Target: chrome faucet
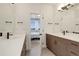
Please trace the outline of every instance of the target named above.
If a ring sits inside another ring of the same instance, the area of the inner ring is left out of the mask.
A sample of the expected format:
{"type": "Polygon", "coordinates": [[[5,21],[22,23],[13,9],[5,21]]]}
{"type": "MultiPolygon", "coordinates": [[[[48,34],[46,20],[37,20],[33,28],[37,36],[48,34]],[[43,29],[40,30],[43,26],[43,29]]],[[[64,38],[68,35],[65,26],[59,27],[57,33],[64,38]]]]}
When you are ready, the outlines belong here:
{"type": "Polygon", "coordinates": [[[66,33],[69,33],[69,31],[65,30],[61,33],[63,33],[64,36],[66,33]]]}
{"type": "Polygon", "coordinates": [[[63,35],[65,35],[65,31],[62,31],[63,35]]]}
{"type": "Polygon", "coordinates": [[[10,39],[8,38],[14,34],[10,34],[8,31],[7,33],[7,39],[10,39]]]}
{"type": "Polygon", "coordinates": [[[7,32],[7,39],[9,39],[9,32],[7,32]]]}

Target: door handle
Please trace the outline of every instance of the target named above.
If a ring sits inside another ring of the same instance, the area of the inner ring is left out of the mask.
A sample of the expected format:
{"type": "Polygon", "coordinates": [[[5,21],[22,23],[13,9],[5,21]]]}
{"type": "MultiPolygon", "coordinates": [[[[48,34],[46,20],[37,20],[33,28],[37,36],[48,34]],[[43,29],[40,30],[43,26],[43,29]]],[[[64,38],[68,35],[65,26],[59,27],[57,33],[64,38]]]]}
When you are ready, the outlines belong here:
{"type": "Polygon", "coordinates": [[[55,46],[57,43],[56,39],[54,42],[55,46]]]}

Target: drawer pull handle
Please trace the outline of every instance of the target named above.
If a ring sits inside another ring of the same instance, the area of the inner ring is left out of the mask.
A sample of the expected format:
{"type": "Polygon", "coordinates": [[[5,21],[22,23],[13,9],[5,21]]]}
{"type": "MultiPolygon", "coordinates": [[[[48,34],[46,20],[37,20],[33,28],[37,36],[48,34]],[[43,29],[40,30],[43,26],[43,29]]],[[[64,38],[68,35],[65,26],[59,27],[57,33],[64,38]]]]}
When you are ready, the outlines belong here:
{"type": "Polygon", "coordinates": [[[54,42],[55,46],[57,43],[56,39],[54,42]]]}
{"type": "Polygon", "coordinates": [[[72,45],[77,46],[79,45],[72,43],[71,42],[72,45]]]}
{"type": "Polygon", "coordinates": [[[77,55],[75,52],[71,51],[72,54],[77,55]]]}

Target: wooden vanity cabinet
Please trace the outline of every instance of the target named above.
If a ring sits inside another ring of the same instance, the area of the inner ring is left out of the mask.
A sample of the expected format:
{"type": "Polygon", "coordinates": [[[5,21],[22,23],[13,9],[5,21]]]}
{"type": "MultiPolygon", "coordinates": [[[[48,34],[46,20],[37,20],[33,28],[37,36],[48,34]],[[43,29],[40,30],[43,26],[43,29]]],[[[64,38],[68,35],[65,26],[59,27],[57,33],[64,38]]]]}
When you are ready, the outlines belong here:
{"type": "Polygon", "coordinates": [[[54,35],[46,34],[46,44],[48,49],[52,51],[55,55],[60,56],[79,56],[79,42],[77,42],[67,39],[55,36],[54,35]]]}

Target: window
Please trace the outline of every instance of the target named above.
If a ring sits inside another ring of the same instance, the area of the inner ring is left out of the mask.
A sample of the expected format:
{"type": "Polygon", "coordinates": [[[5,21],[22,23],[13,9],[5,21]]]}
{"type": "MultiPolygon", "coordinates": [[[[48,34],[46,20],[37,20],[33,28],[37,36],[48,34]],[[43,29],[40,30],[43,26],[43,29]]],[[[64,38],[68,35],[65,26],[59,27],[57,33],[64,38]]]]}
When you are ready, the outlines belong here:
{"type": "Polygon", "coordinates": [[[31,18],[31,31],[33,31],[38,32],[40,29],[40,18],[31,18]]]}

